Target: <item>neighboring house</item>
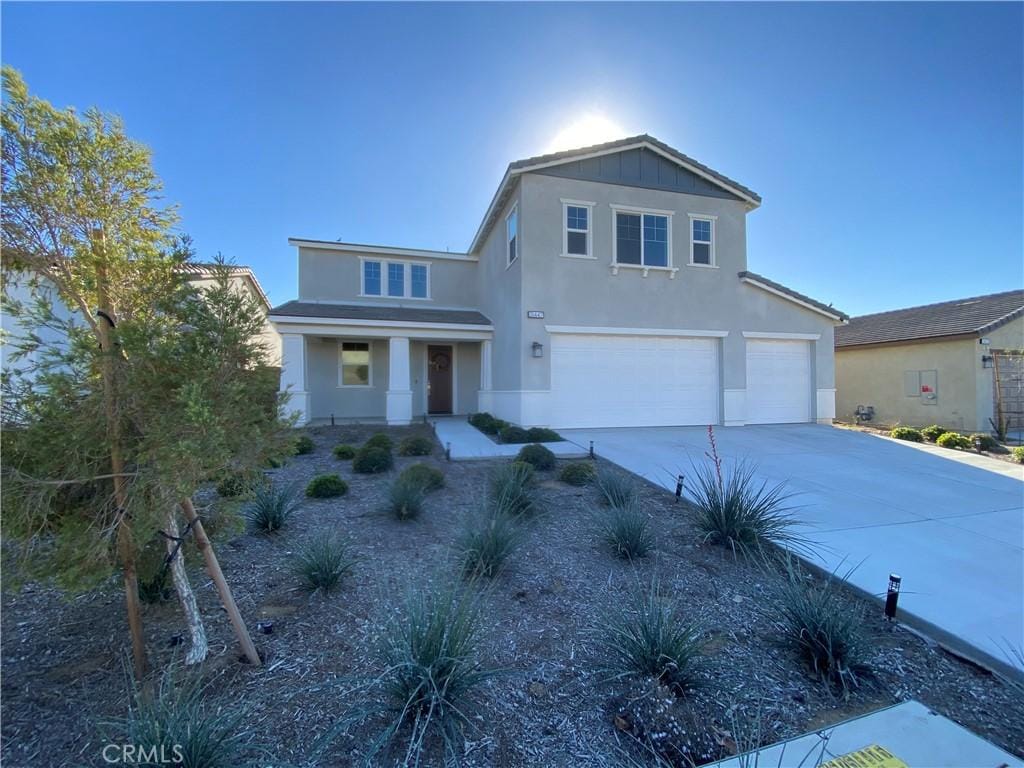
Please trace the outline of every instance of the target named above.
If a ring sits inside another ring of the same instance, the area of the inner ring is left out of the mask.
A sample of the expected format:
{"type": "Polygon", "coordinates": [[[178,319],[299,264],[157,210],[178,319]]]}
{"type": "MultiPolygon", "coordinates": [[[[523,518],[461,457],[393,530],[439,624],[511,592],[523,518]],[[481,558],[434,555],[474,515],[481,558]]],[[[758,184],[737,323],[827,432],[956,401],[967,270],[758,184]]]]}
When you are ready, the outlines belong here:
{"type": "Polygon", "coordinates": [[[885,425],[903,424],[915,426],[939,425],[962,431],[992,431],[1000,410],[1010,429],[1024,428],[1024,289],[857,317],[836,331],[836,369],[838,417],[853,422],[859,405],[874,409],[873,422],[885,425]]]}
{"type": "MultiPolygon", "coordinates": [[[[33,360],[11,361],[8,356],[16,349],[12,338],[25,334],[25,329],[17,319],[4,314],[0,320],[4,333],[2,349],[2,369],[9,374],[24,376],[25,369],[31,367],[33,360]]],[[[256,298],[265,314],[270,310],[270,302],[250,267],[231,265],[231,283],[236,289],[246,291],[256,298]]],[[[212,285],[215,279],[214,264],[190,262],[182,265],[181,271],[189,276],[189,281],[200,287],[212,285]]],[[[270,322],[266,319],[261,336],[268,350],[268,365],[280,366],[281,350],[280,338],[270,322]]],[[[26,302],[31,301],[31,290],[25,280],[9,280],[6,291],[12,300],[26,302]]],[[[43,344],[60,344],[59,333],[51,328],[35,329],[43,344]]],[[[63,320],[71,319],[73,315],[58,299],[53,306],[54,315],[63,320]]]]}
{"type": "Polygon", "coordinates": [[[746,216],[762,202],[756,193],[645,134],[596,146],[511,163],[466,254],[302,239],[288,241],[298,249],[298,297],[270,313],[283,341],[282,384],[302,422],[332,417],[405,423],[424,415],[489,411],[516,424],[574,427],[830,422],[834,415],[833,327],[847,319],[843,313],[747,270],[746,216]]]}

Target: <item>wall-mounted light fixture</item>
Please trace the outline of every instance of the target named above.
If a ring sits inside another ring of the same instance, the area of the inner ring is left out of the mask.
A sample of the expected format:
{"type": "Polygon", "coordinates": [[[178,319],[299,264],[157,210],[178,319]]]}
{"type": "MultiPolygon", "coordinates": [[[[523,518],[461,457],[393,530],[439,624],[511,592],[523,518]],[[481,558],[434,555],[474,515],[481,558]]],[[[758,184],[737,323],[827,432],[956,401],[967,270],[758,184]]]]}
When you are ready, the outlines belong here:
{"type": "Polygon", "coordinates": [[[543,358],[543,344],[536,341],[532,343],[532,356],[535,358],[543,358]]]}
{"type": "Polygon", "coordinates": [[[983,355],[982,360],[983,368],[994,368],[994,359],[992,355],[983,355]]]}
{"type": "Polygon", "coordinates": [[[986,346],[990,345],[991,343],[990,339],[984,337],[979,339],[979,344],[986,346]]]}

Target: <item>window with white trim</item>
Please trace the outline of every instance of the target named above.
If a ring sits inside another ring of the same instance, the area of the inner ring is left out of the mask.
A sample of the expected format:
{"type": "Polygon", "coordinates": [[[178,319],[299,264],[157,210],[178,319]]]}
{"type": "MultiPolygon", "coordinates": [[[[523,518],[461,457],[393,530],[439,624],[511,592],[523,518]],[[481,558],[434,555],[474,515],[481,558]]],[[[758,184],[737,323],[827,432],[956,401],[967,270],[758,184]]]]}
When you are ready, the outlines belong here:
{"type": "Polygon", "coordinates": [[[385,296],[391,298],[429,299],[429,265],[402,261],[380,260],[366,260],[362,262],[362,296],[385,296]]]}
{"type": "Polygon", "coordinates": [[[670,216],[662,213],[647,213],[624,210],[615,210],[615,236],[614,263],[618,265],[635,265],[647,268],[654,267],[669,268],[671,264],[670,229],[670,216]]]}
{"type": "Polygon", "coordinates": [[[563,201],[563,254],[568,256],[591,257],[591,211],[593,204],[571,201],[563,201]]]}
{"type": "Polygon", "coordinates": [[[372,363],[371,348],[369,342],[340,342],[339,347],[339,387],[372,387],[372,363]]]}
{"type": "Polygon", "coordinates": [[[714,252],[714,217],[700,217],[691,215],[691,254],[690,263],[696,265],[715,266],[714,252]]]}
{"type": "Polygon", "coordinates": [[[507,265],[511,265],[515,261],[518,256],[518,207],[514,205],[506,219],[507,247],[507,265]]]}

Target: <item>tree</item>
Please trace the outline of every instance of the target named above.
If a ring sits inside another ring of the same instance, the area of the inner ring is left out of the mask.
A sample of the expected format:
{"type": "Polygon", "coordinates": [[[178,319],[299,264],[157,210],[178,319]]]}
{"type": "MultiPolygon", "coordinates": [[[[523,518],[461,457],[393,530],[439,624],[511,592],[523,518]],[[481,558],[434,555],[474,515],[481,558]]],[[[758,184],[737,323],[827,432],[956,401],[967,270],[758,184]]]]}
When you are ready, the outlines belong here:
{"type": "Polygon", "coordinates": [[[266,355],[257,337],[263,320],[255,301],[231,289],[226,266],[212,288],[199,292],[186,279],[180,266],[193,257],[187,242],[174,239],[175,210],[160,205],[160,183],[150,164],[149,150],[128,138],[120,121],[91,108],[81,117],[30,95],[19,74],[6,66],[3,71],[2,227],[5,309],[22,330],[12,357],[32,361],[26,378],[5,374],[3,497],[7,534],[21,543],[22,567],[27,576],[47,576],[67,588],[83,590],[121,569],[136,672],[141,679],[147,666],[135,567],[139,545],[163,532],[174,537],[176,507],[183,508],[249,658],[259,663],[190,500],[199,483],[229,467],[250,468],[281,447],[282,431],[278,403],[267,396],[260,370],[266,355]],[[19,279],[26,292],[9,290],[19,279]],[[38,329],[52,330],[48,340],[38,329]]]}

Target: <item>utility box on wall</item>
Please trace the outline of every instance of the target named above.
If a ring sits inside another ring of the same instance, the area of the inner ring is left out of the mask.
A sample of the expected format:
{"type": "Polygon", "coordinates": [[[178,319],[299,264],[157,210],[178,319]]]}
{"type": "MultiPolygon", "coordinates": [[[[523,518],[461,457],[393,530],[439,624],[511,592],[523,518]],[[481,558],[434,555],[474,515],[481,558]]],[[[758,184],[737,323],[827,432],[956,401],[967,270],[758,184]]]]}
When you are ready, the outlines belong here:
{"type": "Polygon", "coordinates": [[[936,405],[938,400],[937,370],[904,371],[904,383],[905,397],[919,397],[922,405],[936,405]]]}

